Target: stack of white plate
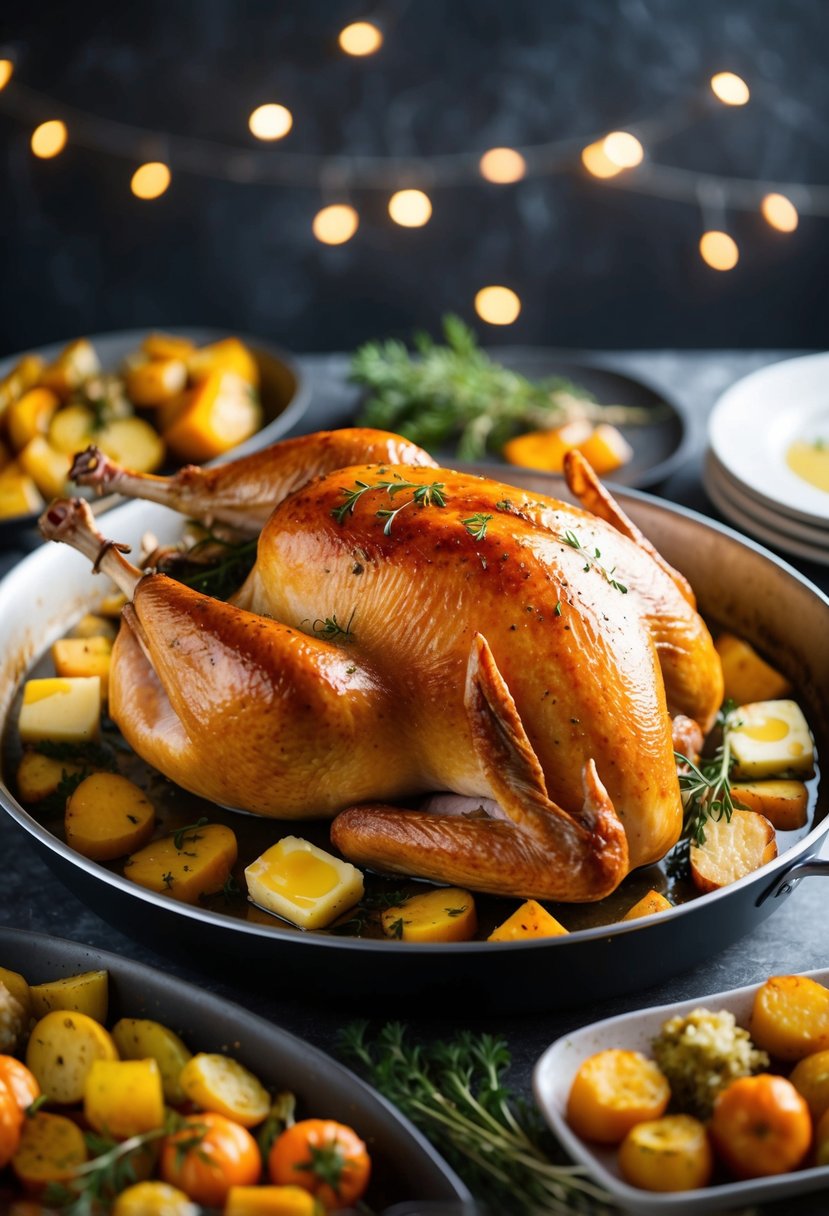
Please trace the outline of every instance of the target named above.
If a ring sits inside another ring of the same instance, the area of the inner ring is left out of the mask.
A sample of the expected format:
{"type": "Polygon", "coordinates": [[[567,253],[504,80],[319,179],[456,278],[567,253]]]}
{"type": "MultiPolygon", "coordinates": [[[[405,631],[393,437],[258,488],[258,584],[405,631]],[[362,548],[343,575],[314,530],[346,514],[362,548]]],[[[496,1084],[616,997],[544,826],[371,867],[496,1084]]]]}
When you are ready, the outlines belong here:
{"type": "Polygon", "coordinates": [[[707,493],[718,510],[741,529],[769,545],[798,557],[829,566],[829,353],[787,360],[757,371],[736,383],[717,401],[709,425],[709,445],[704,468],[704,482],[707,493]]]}

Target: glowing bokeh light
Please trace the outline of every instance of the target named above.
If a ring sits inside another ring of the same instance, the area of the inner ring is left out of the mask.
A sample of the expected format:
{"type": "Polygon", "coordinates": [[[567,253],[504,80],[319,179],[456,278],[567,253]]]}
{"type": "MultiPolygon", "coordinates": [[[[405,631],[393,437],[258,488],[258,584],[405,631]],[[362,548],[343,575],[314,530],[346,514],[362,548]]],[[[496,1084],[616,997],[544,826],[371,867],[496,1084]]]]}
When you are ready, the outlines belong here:
{"type": "Polygon", "coordinates": [[[633,168],[642,162],[644,155],[644,150],[642,144],[633,134],[623,131],[615,131],[607,135],[602,142],[602,149],[607,159],[614,165],[621,169],[633,168]]]}
{"type": "Polygon", "coordinates": [[[338,40],[341,49],[347,54],[358,57],[372,54],[379,50],[383,43],[383,35],[379,28],[372,23],[365,21],[350,23],[340,33],[338,40]]]}
{"type": "Polygon", "coordinates": [[[422,191],[415,189],[404,189],[393,194],[389,200],[388,207],[389,215],[395,223],[407,227],[419,227],[425,225],[429,220],[432,214],[432,205],[428,196],[422,191]]]}
{"type": "Polygon", "coordinates": [[[704,262],[710,267],[718,271],[729,271],[735,267],[739,259],[739,249],[733,238],[725,232],[716,230],[709,230],[704,233],[700,239],[699,246],[700,254],[704,262]]]}
{"type": "Polygon", "coordinates": [[[711,78],[710,85],[714,94],[722,103],[732,106],[743,106],[750,100],[750,91],[746,82],[739,76],[731,72],[721,72],[716,74],[711,78]]]}
{"type": "Polygon", "coordinates": [[[130,187],[133,194],[140,199],[149,200],[160,197],[168,189],[171,179],[171,174],[167,165],[162,162],[148,162],[138,167],[132,176],[130,187]]]}
{"type": "Polygon", "coordinates": [[[526,170],[526,162],[523,156],[516,150],[506,147],[497,147],[489,150],[482,155],[479,164],[480,173],[485,180],[498,184],[505,184],[517,182],[525,176],[526,170]]]}
{"type": "Polygon", "coordinates": [[[267,141],[271,141],[281,139],[289,133],[293,125],[293,117],[290,110],[281,104],[267,103],[258,107],[250,114],[248,122],[250,131],[256,138],[267,141]]]}
{"type": "Polygon", "coordinates": [[[317,240],[325,244],[334,245],[342,244],[351,239],[356,232],[359,225],[359,216],[354,208],[346,204],[332,204],[321,209],[314,217],[312,224],[312,231],[317,240]]]}
{"type": "Polygon", "coordinates": [[[609,178],[615,176],[621,172],[621,168],[609,158],[604,148],[604,139],[585,147],[581,154],[581,159],[584,166],[590,174],[598,178],[609,178]]]}
{"type": "Polygon", "coordinates": [[[784,195],[777,193],[768,193],[761,201],[761,213],[769,225],[779,231],[786,233],[792,232],[797,228],[799,220],[798,212],[794,204],[784,195]]]}
{"type": "Polygon", "coordinates": [[[12,61],[8,59],[0,59],[0,91],[8,84],[12,77],[14,70],[14,65],[12,61]]]}
{"type": "Polygon", "coordinates": [[[490,324],[497,325],[508,325],[514,323],[521,311],[521,301],[518,295],[511,289],[500,285],[491,285],[481,289],[476,293],[474,301],[475,311],[481,319],[490,324]]]}
{"type": "Polygon", "coordinates": [[[31,138],[31,149],[35,156],[44,159],[52,158],[60,153],[66,145],[68,133],[65,124],[59,120],[49,120],[39,125],[33,132],[31,138]]]}

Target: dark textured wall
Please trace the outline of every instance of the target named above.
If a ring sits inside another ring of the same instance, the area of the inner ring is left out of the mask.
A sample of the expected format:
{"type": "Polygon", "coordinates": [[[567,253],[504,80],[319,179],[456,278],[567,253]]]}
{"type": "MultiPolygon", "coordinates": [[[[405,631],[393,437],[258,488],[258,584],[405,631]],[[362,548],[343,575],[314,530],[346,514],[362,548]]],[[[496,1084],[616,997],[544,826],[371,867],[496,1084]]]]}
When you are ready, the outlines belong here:
{"type": "MultiPolygon", "coordinates": [[[[486,329],[488,340],[585,346],[825,346],[829,303],[826,281],[829,220],[805,217],[792,237],[773,233],[757,215],[732,215],[728,221],[743,250],[740,265],[728,275],[707,270],[696,253],[700,217],[695,208],[646,198],[589,181],[578,171],[502,189],[479,184],[435,190],[433,222],[421,230],[403,230],[387,220],[383,194],[356,192],[362,225],[352,243],[324,248],[311,237],[310,219],[320,204],[317,190],[204,180],[179,172],[163,199],[143,204],[129,195],[130,163],[72,145],[53,162],[35,161],[21,125],[0,112],[0,228],[3,245],[0,346],[3,352],[71,334],[130,326],[203,322],[271,336],[293,349],[346,348],[369,336],[434,326],[448,309],[472,318],[472,297],[483,283],[510,283],[523,299],[523,315],[511,329],[486,329]]],[[[703,90],[712,71],[729,67],[750,79],[756,100],[743,111],[722,110],[661,148],[660,159],[702,170],[818,182],[829,180],[829,78],[824,67],[829,25],[828,0],[417,0],[374,8],[391,17],[386,46],[370,60],[348,59],[335,47],[338,28],[369,10],[357,0],[232,1],[228,0],[81,0],[51,4],[2,0],[3,39],[13,46],[20,80],[71,105],[143,126],[245,145],[247,114],[261,100],[281,100],[294,111],[295,127],[284,146],[297,151],[427,153],[580,136],[664,111],[678,100],[703,90]]]]}

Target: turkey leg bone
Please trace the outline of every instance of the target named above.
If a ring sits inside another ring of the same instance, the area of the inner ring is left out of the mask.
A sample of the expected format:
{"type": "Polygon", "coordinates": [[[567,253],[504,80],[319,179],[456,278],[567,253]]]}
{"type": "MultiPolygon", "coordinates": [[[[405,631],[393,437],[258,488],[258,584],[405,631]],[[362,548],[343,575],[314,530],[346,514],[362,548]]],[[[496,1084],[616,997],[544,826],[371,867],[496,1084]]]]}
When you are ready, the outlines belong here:
{"type": "Polygon", "coordinates": [[[100,495],[111,492],[159,503],[208,525],[219,522],[252,536],[258,534],[276,505],[315,477],[347,466],[378,462],[392,464],[435,466],[427,452],[397,435],[369,428],[349,428],[335,431],[325,431],[289,439],[242,458],[209,469],[190,464],[169,477],[137,473],[120,466],[93,445],[76,456],[69,476],[76,484],[90,486],[100,495]]]}

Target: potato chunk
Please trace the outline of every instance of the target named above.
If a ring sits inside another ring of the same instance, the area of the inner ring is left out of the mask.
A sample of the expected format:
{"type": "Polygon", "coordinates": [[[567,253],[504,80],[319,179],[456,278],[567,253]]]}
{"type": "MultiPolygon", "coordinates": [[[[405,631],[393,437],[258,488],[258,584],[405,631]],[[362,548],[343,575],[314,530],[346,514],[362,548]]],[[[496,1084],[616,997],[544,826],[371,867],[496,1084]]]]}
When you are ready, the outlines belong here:
{"type": "Polygon", "coordinates": [[[39,491],[48,499],[61,496],[66,492],[71,461],[68,455],[53,448],[46,438],[40,435],[35,435],[18,454],[18,462],[23,471],[33,479],[39,491]]]}
{"type": "Polygon", "coordinates": [[[152,1058],[157,1062],[160,1071],[164,1096],[171,1105],[178,1106],[183,1104],[186,1096],[181,1084],[181,1072],[191,1057],[191,1053],[182,1040],[168,1027],[149,1019],[122,1018],[113,1027],[112,1036],[121,1058],[126,1060],[152,1058]]]}
{"type": "Polygon", "coordinates": [[[145,887],[188,903],[194,903],[202,896],[220,891],[229,877],[238,853],[236,837],[230,828],[219,824],[201,824],[152,842],[130,856],[124,864],[125,876],[145,887]]]}
{"type": "Polygon", "coordinates": [[[750,644],[734,635],[724,631],[715,641],[715,647],[721,658],[724,681],[724,696],[738,704],[776,699],[787,696],[791,691],[791,685],[783,675],[763,660],[750,644]]]}
{"type": "Polygon", "coordinates": [[[569,931],[540,904],[534,900],[527,900],[509,917],[492,931],[487,940],[492,941],[509,941],[565,935],[569,931]]]}
{"type": "Polygon", "coordinates": [[[264,1121],[269,1112],[271,1104],[270,1095],[255,1076],[234,1059],[215,1053],[198,1053],[190,1059],[182,1070],[180,1082],[187,1097],[200,1109],[216,1112],[248,1128],[256,1126],[264,1121]]]}
{"type": "Polygon", "coordinates": [[[117,1060],[117,1051],[110,1035],[99,1023],[84,1014],[61,1010],[49,1013],[36,1024],[32,1031],[26,1051],[26,1064],[35,1076],[43,1092],[48,1094],[51,1102],[60,1105],[70,1105],[82,1101],[88,1073],[96,1059],[117,1060]]]}
{"type": "Polygon", "coordinates": [[[106,636],[94,636],[85,638],[63,638],[54,643],[51,649],[51,653],[56,675],[60,677],[83,677],[98,676],[101,682],[101,694],[103,702],[107,700],[110,659],[112,648],[112,639],[106,636]]]}
{"type": "Polygon", "coordinates": [[[50,1012],[64,1010],[82,1013],[102,1025],[106,1022],[108,1007],[108,972],[104,970],[94,970],[87,972],[31,986],[30,991],[33,1017],[41,1018],[50,1012]]]}
{"type": "Polygon", "coordinates": [[[786,1061],[796,1061],[814,1053],[829,1049],[829,989],[805,976],[784,975],[769,978],[755,993],[749,1031],[756,1044],[773,1056],[786,1061]]]}
{"type": "Polygon", "coordinates": [[[619,1049],[608,1049],[592,1055],[581,1064],[571,1086],[566,1109],[567,1121],[576,1134],[588,1140],[604,1143],[619,1143],[637,1123],[662,1117],[671,1098],[668,1082],[656,1064],[639,1052],[619,1049]]]}
{"type": "Polygon", "coordinates": [[[173,452],[181,459],[203,462],[216,458],[255,433],[262,424],[261,406],[246,383],[233,374],[217,372],[210,375],[185,396],[185,403],[164,433],[164,438],[173,452]]]}
{"type": "Polygon", "coordinates": [[[704,1124],[692,1116],[679,1114],[637,1124],[629,1131],[620,1148],[619,1165],[624,1178],[633,1185],[653,1192],[676,1192],[699,1189],[707,1184],[713,1171],[713,1155],[704,1124]]]}
{"type": "Polygon", "coordinates": [[[55,793],[64,779],[83,772],[83,766],[77,763],[55,759],[32,751],[27,751],[22,757],[17,774],[17,791],[22,802],[29,804],[39,802],[55,793]]]}
{"type": "Polygon", "coordinates": [[[43,499],[33,479],[16,464],[5,467],[0,475],[0,519],[12,518],[19,515],[25,515],[40,510],[44,504],[43,499]]]}
{"type": "Polygon", "coordinates": [[[435,942],[466,941],[472,938],[477,928],[477,917],[474,899],[470,892],[457,888],[437,888],[412,897],[401,904],[387,908],[381,913],[381,922],[385,935],[406,941],[435,942]]]}
{"type": "Polygon", "coordinates": [[[802,827],[807,823],[808,800],[808,790],[802,782],[795,780],[780,779],[746,783],[733,783],[731,789],[733,802],[764,815],[778,831],[792,831],[802,827]]]}
{"type": "Polygon", "coordinates": [[[12,404],[8,410],[6,420],[9,438],[15,450],[19,453],[35,437],[45,435],[52,416],[58,408],[59,402],[55,394],[44,388],[32,388],[12,404]]]}
{"type": "Polygon", "coordinates": [[[707,892],[729,885],[777,857],[777,846],[774,828],[764,816],[752,811],[734,810],[730,822],[723,818],[718,821],[710,820],[705,825],[705,843],[701,845],[692,844],[690,850],[690,865],[692,881],[700,891],[707,892]]]}
{"type": "Polygon", "coordinates": [[[11,1161],[11,1167],[19,1180],[28,1190],[38,1192],[50,1183],[59,1183],[72,1177],[76,1169],[87,1160],[87,1151],[83,1133],[76,1123],[66,1117],[41,1110],[24,1121],[19,1145],[11,1161]]]}
{"type": "Polygon", "coordinates": [[[660,893],[652,889],[628,910],[622,919],[627,921],[646,917],[660,912],[670,910],[673,905],[660,893]]]}
{"type": "Polygon", "coordinates": [[[287,836],[267,850],[246,868],[245,875],[250,899],[264,909],[303,928],[322,928],[332,923],[339,915],[359,902],[364,893],[363,876],[357,868],[299,837],[287,836]]]}
{"type": "Polygon", "coordinates": [[[143,846],[151,838],[155,824],[154,808],[140,787],[118,774],[102,772],[92,774],[81,781],[68,799],[65,815],[65,830],[67,843],[83,855],[97,861],[113,860],[143,846]]]}
{"type": "Polygon", "coordinates": [[[100,678],[95,677],[33,679],[25,683],[18,723],[19,734],[22,743],[38,743],[46,740],[79,743],[97,739],[99,734],[101,707],[100,678]]]}
{"type": "Polygon", "coordinates": [[[734,761],[733,775],[738,778],[759,778],[779,776],[789,773],[810,775],[813,770],[814,760],[813,743],[805,717],[796,702],[789,700],[778,700],[741,704],[730,717],[729,737],[734,761]]]}

